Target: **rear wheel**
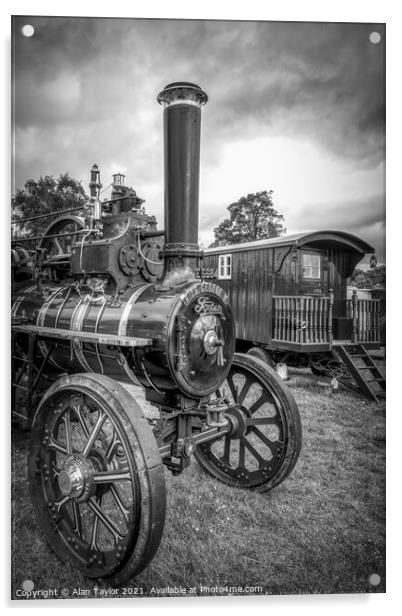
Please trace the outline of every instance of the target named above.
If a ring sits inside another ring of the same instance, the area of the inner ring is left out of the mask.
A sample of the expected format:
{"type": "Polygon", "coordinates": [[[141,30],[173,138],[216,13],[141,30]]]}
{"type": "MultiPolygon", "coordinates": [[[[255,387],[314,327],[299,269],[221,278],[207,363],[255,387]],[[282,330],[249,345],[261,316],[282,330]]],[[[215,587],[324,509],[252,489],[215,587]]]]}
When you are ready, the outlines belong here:
{"type": "Polygon", "coordinates": [[[267,350],[262,347],[258,346],[253,346],[255,347],[251,347],[247,352],[247,355],[252,355],[250,356],[255,357],[263,361],[269,365],[270,367],[275,368],[275,363],[272,358],[270,354],[267,350]]]}
{"type": "Polygon", "coordinates": [[[205,443],[196,447],[195,456],[200,465],[213,476],[229,485],[266,491],[272,489],[287,477],[296,463],[301,447],[301,424],[297,405],[291,393],[274,371],[260,360],[243,354],[236,354],[228,377],[217,392],[218,396],[226,395],[232,407],[226,414],[232,425],[231,431],[220,440],[205,443]]]}
{"type": "Polygon", "coordinates": [[[67,561],[84,575],[95,578],[106,577],[111,585],[122,583],[146,567],[157,551],[162,536],[165,513],[165,487],[162,463],[156,441],[139,405],[123,386],[108,377],[91,374],[77,374],[60,378],[45,393],[34,418],[29,463],[29,488],[39,522],[52,548],[61,559],[67,561]]]}

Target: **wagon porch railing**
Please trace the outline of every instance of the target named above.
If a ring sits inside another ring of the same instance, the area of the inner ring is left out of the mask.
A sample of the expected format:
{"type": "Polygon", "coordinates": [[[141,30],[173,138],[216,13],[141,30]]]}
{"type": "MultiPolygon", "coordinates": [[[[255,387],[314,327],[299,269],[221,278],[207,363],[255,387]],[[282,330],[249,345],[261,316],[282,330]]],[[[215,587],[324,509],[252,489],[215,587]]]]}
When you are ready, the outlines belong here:
{"type": "MultiPolygon", "coordinates": [[[[312,295],[304,296],[273,296],[273,308],[272,341],[287,343],[291,346],[296,345],[324,345],[331,350],[333,343],[333,311],[334,297],[332,292],[326,296],[316,296],[312,295]]],[[[374,299],[360,299],[354,294],[351,300],[346,300],[346,317],[352,319],[353,327],[353,333],[350,342],[354,344],[361,343],[380,343],[380,300],[374,299]]]]}
{"type": "Polygon", "coordinates": [[[346,300],[347,317],[353,319],[353,335],[352,340],[354,343],[358,342],[362,343],[367,342],[380,342],[380,299],[358,299],[355,289],[351,299],[346,300]]]}

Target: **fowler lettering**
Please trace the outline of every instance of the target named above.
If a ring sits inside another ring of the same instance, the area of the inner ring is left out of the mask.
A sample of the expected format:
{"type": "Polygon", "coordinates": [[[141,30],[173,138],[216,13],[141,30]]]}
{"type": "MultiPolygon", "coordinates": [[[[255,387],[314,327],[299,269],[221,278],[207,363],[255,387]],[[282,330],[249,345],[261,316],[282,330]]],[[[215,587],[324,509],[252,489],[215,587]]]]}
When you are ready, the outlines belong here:
{"type": "Polygon", "coordinates": [[[197,300],[194,306],[194,311],[200,314],[207,314],[205,313],[214,314],[223,314],[223,308],[221,304],[214,302],[212,298],[205,296],[200,296],[197,300]]]}

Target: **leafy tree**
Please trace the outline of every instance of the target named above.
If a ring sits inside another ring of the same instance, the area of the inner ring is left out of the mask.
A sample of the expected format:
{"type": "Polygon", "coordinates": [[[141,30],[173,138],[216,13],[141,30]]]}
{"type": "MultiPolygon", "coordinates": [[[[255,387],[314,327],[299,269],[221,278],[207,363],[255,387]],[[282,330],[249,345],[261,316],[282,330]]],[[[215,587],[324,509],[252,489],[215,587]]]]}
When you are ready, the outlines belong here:
{"type": "Polygon", "coordinates": [[[50,176],[41,177],[37,180],[30,179],[25,182],[23,189],[18,189],[12,200],[13,226],[13,238],[41,235],[53,219],[47,218],[35,220],[24,223],[18,223],[19,220],[70,208],[77,207],[82,208],[71,214],[76,215],[82,214],[82,209],[89,200],[80,182],[65,173],[60,175],[57,180],[50,176]]]}
{"type": "Polygon", "coordinates": [[[221,222],[214,230],[215,240],[211,245],[211,247],[276,237],[286,232],[286,230],[283,225],[284,217],[276,211],[273,205],[272,195],[273,190],[258,192],[254,194],[249,194],[228,206],[229,217],[221,222]]]}
{"type": "Polygon", "coordinates": [[[374,268],[366,271],[356,268],[349,280],[349,284],[358,288],[368,288],[372,289],[385,288],[386,280],[386,269],[385,265],[378,265],[374,268]]]}

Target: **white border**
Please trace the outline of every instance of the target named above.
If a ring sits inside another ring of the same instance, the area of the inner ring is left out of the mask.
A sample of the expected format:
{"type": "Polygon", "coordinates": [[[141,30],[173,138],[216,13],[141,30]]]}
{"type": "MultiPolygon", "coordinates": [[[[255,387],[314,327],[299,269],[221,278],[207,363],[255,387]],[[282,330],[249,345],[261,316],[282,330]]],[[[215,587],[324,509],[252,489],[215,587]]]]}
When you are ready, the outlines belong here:
{"type": "MultiPolygon", "coordinates": [[[[6,1],[2,3],[0,25],[2,32],[3,107],[1,116],[3,125],[2,169],[3,173],[3,215],[1,229],[3,233],[2,252],[3,275],[0,284],[5,287],[9,280],[9,228],[10,166],[10,14],[109,17],[223,19],[309,21],[387,22],[387,232],[388,308],[387,323],[390,343],[387,355],[388,398],[387,411],[387,512],[387,595],[315,595],[267,597],[262,598],[172,599],[160,601],[150,599],[138,600],[134,603],[109,600],[104,602],[88,600],[72,603],[68,601],[10,602],[10,537],[9,508],[2,506],[2,526],[8,550],[2,549],[2,603],[8,609],[74,608],[74,610],[110,609],[116,607],[138,611],[157,606],[168,614],[189,610],[199,613],[214,607],[220,610],[238,611],[246,609],[268,614],[274,610],[284,616],[294,611],[301,615],[323,614],[358,613],[377,616],[379,608],[392,613],[399,603],[401,526],[398,503],[400,490],[400,460],[399,455],[401,433],[400,392],[396,390],[396,384],[400,378],[400,317],[400,280],[401,262],[396,235],[402,229],[400,213],[402,206],[400,195],[401,173],[401,93],[400,89],[401,25],[399,3],[390,0],[355,2],[344,0],[330,3],[310,0],[273,2],[254,0],[234,4],[205,0],[197,3],[175,0],[164,2],[148,0],[146,3],[115,1],[106,3],[71,0],[65,4],[38,0],[34,1],[6,1]]],[[[6,350],[2,369],[3,385],[2,390],[7,397],[2,404],[3,428],[2,465],[7,495],[3,502],[9,502],[9,427],[8,422],[9,358],[6,350]]],[[[2,348],[8,350],[8,324],[9,306],[3,302],[2,348]]]]}

